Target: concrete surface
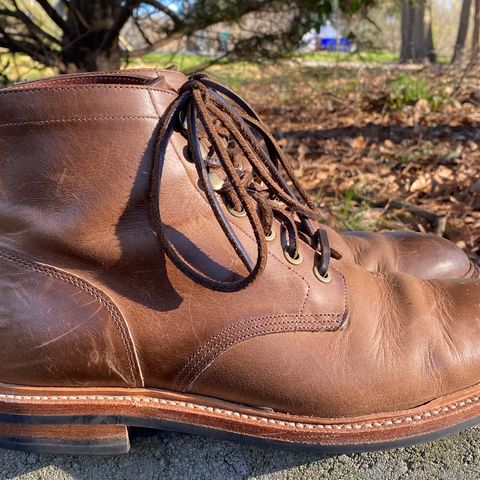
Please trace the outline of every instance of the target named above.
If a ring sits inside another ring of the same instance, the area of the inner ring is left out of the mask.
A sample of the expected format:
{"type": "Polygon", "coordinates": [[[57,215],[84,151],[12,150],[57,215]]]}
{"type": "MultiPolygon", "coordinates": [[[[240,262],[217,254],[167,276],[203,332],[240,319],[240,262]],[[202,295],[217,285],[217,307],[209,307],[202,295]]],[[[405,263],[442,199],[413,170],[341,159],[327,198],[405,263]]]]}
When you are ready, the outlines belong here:
{"type": "Polygon", "coordinates": [[[184,480],[207,479],[327,479],[379,479],[383,480],[398,479],[480,479],[480,431],[480,427],[436,442],[393,451],[326,457],[315,455],[256,448],[195,436],[144,430],[133,431],[131,452],[127,455],[99,457],[28,454],[0,449],[0,479],[20,479],[24,480],[43,479],[63,480],[68,479],[110,479],[140,480],[161,479],[184,480]]]}

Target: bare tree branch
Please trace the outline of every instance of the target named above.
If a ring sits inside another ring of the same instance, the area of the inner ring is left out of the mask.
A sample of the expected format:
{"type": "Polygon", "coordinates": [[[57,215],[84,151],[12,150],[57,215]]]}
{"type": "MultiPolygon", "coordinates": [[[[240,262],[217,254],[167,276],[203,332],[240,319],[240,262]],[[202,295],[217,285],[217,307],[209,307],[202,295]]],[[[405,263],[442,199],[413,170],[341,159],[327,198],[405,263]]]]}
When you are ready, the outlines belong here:
{"type": "Polygon", "coordinates": [[[58,45],[61,44],[60,40],[52,35],[45,31],[34,22],[22,11],[16,6],[17,8],[16,10],[0,9],[0,15],[7,16],[5,17],[15,18],[24,24],[27,29],[28,29],[32,36],[40,40],[37,35],[39,35],[58,45]]]}
{"type": "Polygon", "coordinates": [[[162,4],[160,1],[156,0],[145,0],[141,2],[141,3],[152,6],[169,17],[173,21],[174,25],[178,25],[183,22],[182,21],[179,16],[169,8],[162,4]]]}
{"type": "Polygon", "coordinates": [[[0,25],[0,47],[3,47],[14,53],[25,53],[35,60],[48,65],[58,65],[58,54],[42,44],[43,53],[38,50],[38,45],[27,40],[21,41],[15,38],[0,25]]]}
{"type": "Polygon", "coordinates": [[[132,16],[133,10],[140,4],[139,0],[128,0],[125,5],[120,12],[120,13],[113,25],[109,30],[105,38],[102,43],[102,47],[104,45],[110,47],[115,40],[117,39],[120,32],[128,20],[132,16]]]}
{"type": "Polygon", "coordinates": [[[140,23],[138,19],[138,18],[133,17],[133,21],[140,34],[145,42],[150,46],[152,45],[152,42],[144,30],[140,23]]]}
{"type": "Polygon", "coordinates": [[[145,54],[156,50],[160,48],[164,45],[172,41],[178,40],[184,36],[184,31],[179,32],[166,34],[166,36],[156,41],[145,47],[129,52],[129,57],[139,57],[145,54]]]}
{"type": "Polygon", "coordinates": [[[54,23],[65,33],[69,33],[69,29],[66,22],[51,4],[50,4],[48,0],[37,0],[37,2],[54,23]]]}

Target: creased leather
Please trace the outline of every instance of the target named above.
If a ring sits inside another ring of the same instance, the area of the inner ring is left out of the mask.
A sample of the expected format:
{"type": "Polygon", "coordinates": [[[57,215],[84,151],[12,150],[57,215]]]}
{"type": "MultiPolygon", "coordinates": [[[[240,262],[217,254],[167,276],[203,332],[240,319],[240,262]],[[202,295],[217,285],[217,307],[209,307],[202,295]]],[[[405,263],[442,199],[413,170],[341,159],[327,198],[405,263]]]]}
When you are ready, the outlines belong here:
{"type": "MultiPolygon", "coordinates": [[[[302,265],[289,265],[282,252],[282,227],[275,221],[276,240],[270,242],[267,266],[261,278],[248,288],[234,293],[215,292],[192,282],[166,259],[149,225],[148,206],[153,149],[159,120],[176,94],[181,74],[156,72],[143,84],[112,73],[107,78],[83,74],[78,81],[31,84],[0,92],[0,252],[11,251],[80,279],[111,300],[124,320],[138,370],[130,371],[129,354],[110,314],[75,301],[79,291],[61,279],[49,280],[47,295],[42,295],[43,275],[2,260],[0,274],[2,320],[8,328],[0,336],[10,347],[0,352],[0,381],[40,385],[143,386],[195,393],[299,414],[341,416],[409,408],[478,383],[480,356],[478,350],[480,285],[478,280],[425,281],[400,273],[371,273],[347,258],[353,249],[344,237],[331,239],[347,249],[344,258],[331,260],[332,283],[319,283],[312,270],[314,253],[305,243],[301,247],[304,258],[302,265]],[[82,326],[41,348],[37,346],[63,334],[78,325],[82,326]],[[84,359],[96,352],[99,359],[93,366],[84,359]],[[31,361],[25,369],[26,351],[31,361]],[[14,294],[23,291],[23,300],[14,294]]],[[[212,214],[199,185],[195,168],[184,156],[185,139],[176,132],[168,149],[159,206],[171,241],[198,267],[220,278],[230,278],[243,269],[212,214]]],[[[247,220],[231,218],[237,234],[252,256],[257,249],[247,220]]]]}

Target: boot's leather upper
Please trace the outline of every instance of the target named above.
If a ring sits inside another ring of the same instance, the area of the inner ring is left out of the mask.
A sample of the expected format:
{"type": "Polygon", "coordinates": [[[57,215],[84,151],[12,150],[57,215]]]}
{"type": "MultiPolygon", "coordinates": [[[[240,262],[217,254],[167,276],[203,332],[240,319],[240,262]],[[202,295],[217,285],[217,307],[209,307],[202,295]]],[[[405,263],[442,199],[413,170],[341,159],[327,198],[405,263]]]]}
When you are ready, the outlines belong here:
{"type": "Polygon", "coordinates": [[[423,234],[412,232],[399,231],[395,232],[372,233],[368,232],[345,232],[341,234],[350,248],[351,261],[371,271],[386,272],[401,272],[425,279],[442,279],[478,276],[478,271],[464,252],[453,243],[434,234],[423,234]]]}
{"type": "MultiPolygon", "coordinates": [[[[221,202],[222,210],[244,252],[240,254],[207,200],[204,186],[199,181],[199,159],[192,163],[191,148],[199,144],[190,138],[190,148],[178,128],[166,133],[166,116],[181,93],[203,92],[206,105],[218,94],[186,81],[178,72],[156,72],[157,77],[105,75],[72,77],[0,91],[0,336],[3,347],[0,353],[0,382],[27,385],[76,386],[124,386],[158,388],[208,395],[225,400],[301,414],[336,417],[402,410],[474,385],[479,382],[480,281],[471,279],[427,281],[402,273],[373,273],[341,258],[342,242],[328,229],[317,252],[301,232],[295,242],[304,260],[293,265],[284,254],[294,233],[283,211],[274,212],[271,227],[276,237],[266,244],[255,236],[250,218],[234,216],[221,202]],[[256,263],[259,239],[266,250],[266,258],[254,280],[244,288],[227,291],[211,288],[183,267],[189,265],[201,276],[231,283],[250,275],[241,256],[246,253],[256,263]],[[323,281],[314,271],[314,265],[323,265],[330,245],[332,254],[323,281]],[[176,254],[164,250],[167,242],[176,254]]],[[[180,110],[189,110],[189,96],[180,110]]]]}

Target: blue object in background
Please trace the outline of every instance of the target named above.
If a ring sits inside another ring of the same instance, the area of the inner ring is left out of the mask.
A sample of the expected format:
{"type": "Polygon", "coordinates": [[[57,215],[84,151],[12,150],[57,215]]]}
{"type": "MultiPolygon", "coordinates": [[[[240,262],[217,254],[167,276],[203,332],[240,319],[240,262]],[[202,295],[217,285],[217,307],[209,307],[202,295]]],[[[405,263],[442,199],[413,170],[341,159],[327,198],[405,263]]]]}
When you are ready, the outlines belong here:
{"type": "Polygon", "coordinates": [[[319,46],[320,50],[334,51],[349,52],[352,50],[352,43],[350,39],[346,38],[320,38],[319,46]]]}

